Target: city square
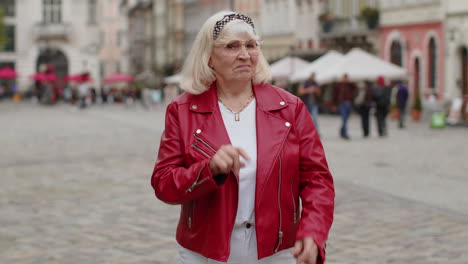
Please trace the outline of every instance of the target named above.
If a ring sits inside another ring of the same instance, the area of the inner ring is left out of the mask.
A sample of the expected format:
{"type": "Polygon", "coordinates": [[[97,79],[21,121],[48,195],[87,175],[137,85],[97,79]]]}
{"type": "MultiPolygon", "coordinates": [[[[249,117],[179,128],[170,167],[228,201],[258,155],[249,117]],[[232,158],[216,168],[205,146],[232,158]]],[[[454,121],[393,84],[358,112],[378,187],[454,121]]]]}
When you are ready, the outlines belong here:
{"type": "MultiPolygon", "coordinates": [[[[162,264],[177,263],[177,245],[174,237],[179,214],[179,206],[168,205],[156,199],[150,184],[150,178],[156,159],[160,137],[164,127],[164,106],[148,110],[139,105],[96,105],[84,110],[69,104],[46,106],[27,102],[17,103],[8,101],[0,103],[0,146],[0,263],[10,264],[49,263],[155,263],[162,264]]],[[[378,138],[373,118],[370,138],[362,138],[357,114],[352,116],[350,122],[350,142],[339,138],[340,117],[333,115],[319,115],[319,121],[323,143],[334,179],[336,190],[335,218],[329,237],[327,249],[327,263],[468,263],[468,184],[466,159],[468,151],[464,142],[467,131],[465,127],[447,127],[443,129],[431,129],[427,120],[416,122],[409,121],[406,129],[398,129],[395,121],[389,121],[389,136],[378,138]]]]}

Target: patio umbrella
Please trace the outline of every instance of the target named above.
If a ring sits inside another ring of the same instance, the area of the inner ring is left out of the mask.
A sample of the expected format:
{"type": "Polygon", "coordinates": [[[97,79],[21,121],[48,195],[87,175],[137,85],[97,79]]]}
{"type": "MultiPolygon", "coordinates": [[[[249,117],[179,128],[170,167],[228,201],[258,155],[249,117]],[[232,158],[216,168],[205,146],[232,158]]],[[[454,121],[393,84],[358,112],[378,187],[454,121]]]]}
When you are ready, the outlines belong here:
{"type": "Polygon", "coordinates": [[[350,81],[376,80],[378,76],[383,76],[387,80],[393,80],[408,79],[407,71],[403,68],[382,59],[358,48],[354,48],[333,66],[327,69],[324,73],[317,76],[317,81],[320,83],[328,83],[340,80],[344,74],[348,75],[350,81]]]}
{"type": "Polygon", "coordinates": [[[132,82],[134,79],[134,77],[126,74],[120,73],[115,73],[109,76],[104,79],[104,83],[108,83],[125,82],[132,82]]]}
{"type": "Polygon", "coordinates": [[[176,74],[169,76],[165,78],[164,77],[164,82],[166,83],[170,83],[179,84],[181,81],[182,77],[180,73],[176,74]]]}
{"type": "Polygon", "coordinates": [[[315,73],[316,76],[319,76],[330,68],[335,66],[343,57],[343,55],[337,51],[331,50],[301,69],[297,69],[297,70],[293,75],[291,79],[295,82],[301,82],[307,80],[312,73],[315,73]]]}
{"type": "Polygon", "coordinates": [[[288,56],[270,65],[270,69],[272,76],[273,80],[289,80],[294,72],[301,69],[305,67],[310,63],[306,61],[297,57],[294,57],[288,56]]]}
{"type": "Polygon", "coordinates": [[[4,67],[0,69],[0,79],[14,79],[18,77],[18,76],[17,72],[12,69],[13,68],[8,67],[4,67]]]}

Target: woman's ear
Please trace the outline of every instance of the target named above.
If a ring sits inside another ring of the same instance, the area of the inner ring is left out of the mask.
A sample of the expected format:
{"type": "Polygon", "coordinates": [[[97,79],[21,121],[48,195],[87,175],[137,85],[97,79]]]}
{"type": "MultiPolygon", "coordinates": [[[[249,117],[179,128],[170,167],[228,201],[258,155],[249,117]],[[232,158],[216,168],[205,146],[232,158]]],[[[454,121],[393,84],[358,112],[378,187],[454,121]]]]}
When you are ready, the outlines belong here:
{"type": "Polygon", "coordinates": [[[213,69],[213,67],[212,62],[211,57],[208,62],[208,64],[209,68],[213,69]]]}

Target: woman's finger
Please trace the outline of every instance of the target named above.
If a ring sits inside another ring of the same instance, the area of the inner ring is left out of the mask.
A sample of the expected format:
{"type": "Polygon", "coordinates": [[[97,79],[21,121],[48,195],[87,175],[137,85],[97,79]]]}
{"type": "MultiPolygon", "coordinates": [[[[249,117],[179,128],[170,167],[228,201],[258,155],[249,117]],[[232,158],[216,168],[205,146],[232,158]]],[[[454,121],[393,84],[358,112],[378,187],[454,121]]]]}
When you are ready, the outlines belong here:
{"type": "Polygon", "coordinates": [[[297,240],[295,243],[294,247],[292,251],[293,256],[296,257],[301,253],[303,248],[303,244],[302,240],[297,240]]]}
{"type": "Polygon", "coordinates": [[[241,156],[248,161],[252,160],[251,159],[248,155],[243,149],[238,147],[239,148],[236,148],[237,151],[240,156],[241,156]]]}

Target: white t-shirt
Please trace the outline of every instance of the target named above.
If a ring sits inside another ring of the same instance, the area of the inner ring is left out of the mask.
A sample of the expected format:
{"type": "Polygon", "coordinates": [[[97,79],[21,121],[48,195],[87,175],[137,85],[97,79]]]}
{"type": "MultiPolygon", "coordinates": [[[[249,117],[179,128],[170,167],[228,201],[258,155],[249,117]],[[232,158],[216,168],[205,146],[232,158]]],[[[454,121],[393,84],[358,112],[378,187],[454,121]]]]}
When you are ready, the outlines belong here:
{"type": "Polygon", "coordinates": [[[235,115],[220,102],[219,106],[224,123],[232,145],[243,149],[252,160],[248,161],[241,157],[241,162],[245,163],[245,167],[241,168],[239,174],[239,196],[237,212],[235,224],[239,225],[246,221],[254,224],[255,191],[256,181],[257,159],[256,121],[256,102],[254,98],[247,107],[243,111],[239,113],[240,117],[240,121],[235,121],[235,115]]]}

